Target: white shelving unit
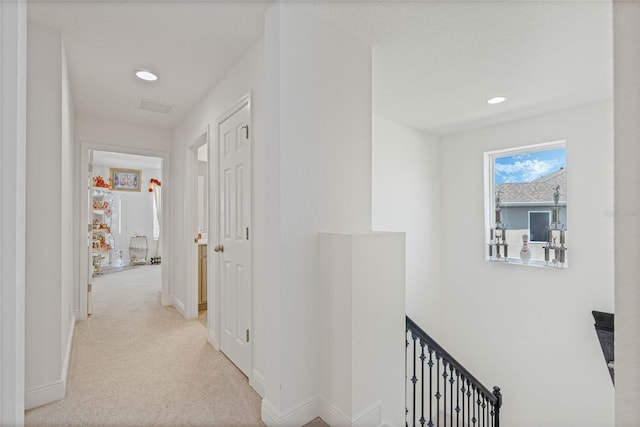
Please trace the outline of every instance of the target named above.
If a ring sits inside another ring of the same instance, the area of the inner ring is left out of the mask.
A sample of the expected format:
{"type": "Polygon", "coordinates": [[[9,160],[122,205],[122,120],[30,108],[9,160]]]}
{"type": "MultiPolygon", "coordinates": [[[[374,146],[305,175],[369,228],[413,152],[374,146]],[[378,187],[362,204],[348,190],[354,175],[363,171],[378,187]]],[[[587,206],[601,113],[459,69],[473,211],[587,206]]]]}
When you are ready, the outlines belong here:
{"type": "Polygon", "coordinates": [[[99,187],[91,187],[91,204],[92,212],[91,216],[92,224],[92,243],[93,273],[97,273],[101,268],[110,264],[110,259],[113,240],[111,233],[111,211],[113,203],[113,195],[110,189],[99,187]]]}

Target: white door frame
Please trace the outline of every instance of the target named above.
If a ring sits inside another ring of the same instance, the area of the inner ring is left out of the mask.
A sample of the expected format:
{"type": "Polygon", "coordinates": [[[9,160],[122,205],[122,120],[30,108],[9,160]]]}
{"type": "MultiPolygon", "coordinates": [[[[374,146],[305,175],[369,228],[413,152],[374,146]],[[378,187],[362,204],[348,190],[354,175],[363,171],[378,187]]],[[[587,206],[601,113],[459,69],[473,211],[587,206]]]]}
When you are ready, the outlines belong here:
{"type": "MultiPolygon", "coordinates": [[[[196,230],[198,225],[197,214],[197,210],[192,208],[197,205],[197,173],[193,172],[198,170],[197,149],[206,143],[210,143],[210,130],[208,125],[191,144],[186,149],[188,177],[185,198],[187,240],[186,245],[188,276],[189,283],[187,291],[187,297],[184,317],[190,319],[198,317],[198,245],[191,239],[195,239],[197,234],[196,230]]],[[[211,146],[209,146],[207,163],[210,164],[211,158],[211,146]]],[[[211,225],[209,224],[209,235],[211,235],[211,225]]],[[[209,210],[211,205],[208,199],[209,210]]],[[[210,166],[208,175],[211,174],[210,166]]],[[[209,190],[208,198],[211,192],[209,190]]]]}
{"type": "MultiPolygon", "coordinates": [[[[209,203],[210,207],[209,219],[210,245],[220,244],[220,190],[220,127],[223,122],[248,105],[250,114],[249,128],[253,135],[253,112],[251,102],[251,93],[248,93],[241,98],[229,109],[216,120],[214,137],[209,149],[210,191],[209,203]]],[[[220,278],[222,257],[208,256],[208,268],[213,274],[209,275],[208,290],[209,301],[208,310],[209,340],[216,350],[220,350],[221,338],[221,299],[220,278]]],[[[251,295],[249,308],[251,333],[253,334],[253,277],[250,281],[250,291],[251,295]]],[[[253,230],[253,208],[254,204],[253,189],[253,182],[251,182],[251,213],[250,230],[253,230]]],[[[252,180],[254,175],[253,170],[253,145],[254,141],[253,136],[250,140],[251,172],[252,180]]],[[[251,271],[253,271],[253,240],[250,241],[251,261],[251,271]]],[[[251,345],[251,352],[249,373],[253,368],[253,345],[251,345]]],[[[255,341],[252,335],[251,342],[255,341]]],[[[250,380],[253,375],[249,375],[250,380]]]]}
{"type": "Polygon", "coordinates": [[[24,425],[25,371],[25,278],[26,186],[26,139],[27,117],[26,105],[27,55],[27,10],[26,1],[0,2],[0,162],[1,166],[0,185],[0,300],[0,386],[0,425],[24,425]]]}
{"type": "MultiPolygon", "coordinates": [[[[162,158],[162,179],[167,183],[171,183],[170,153],[156,150],[135,148],[87,141],[81,141],[80,172],[78,176],[79,200],[79,205],[75,208],[79,210],[79,225],[77,223],[79,251],[80,258],[78,280],[75,285],[75,292],[79,299],[79,307],[76,313],[76,320],[87,319],[87,287],[85,281],[89,274],[88,267],[89,263],[87,246],[88,202],[88,195],[86,178],[89,174],[88,166],[89,162],[89,150],[113,152],[162,158]]],[[[169,242],[171,222],[171,193],[169,185],[164,185],[162,192],[162,221],[160,238],[161,242],[161,252],[165,261],[162,265],[161,305],[171,305],[171,291],[169,286],[170,270],[170,264],[172,260],[171,246],[169,242]]]]}

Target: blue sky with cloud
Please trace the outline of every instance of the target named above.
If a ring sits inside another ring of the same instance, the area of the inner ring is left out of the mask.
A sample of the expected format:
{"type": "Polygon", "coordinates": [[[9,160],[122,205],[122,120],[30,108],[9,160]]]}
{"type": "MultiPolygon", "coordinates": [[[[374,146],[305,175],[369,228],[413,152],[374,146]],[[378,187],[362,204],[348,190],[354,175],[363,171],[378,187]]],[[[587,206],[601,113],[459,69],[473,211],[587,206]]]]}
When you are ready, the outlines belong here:
{"type": "Polygon", "coordinates": [[[495,176],[495,185],[506,183],[514,183],[529,182],[549,174],[566,167],[566,148],[555,149],[495,158],[494,168],[495,176]]]}

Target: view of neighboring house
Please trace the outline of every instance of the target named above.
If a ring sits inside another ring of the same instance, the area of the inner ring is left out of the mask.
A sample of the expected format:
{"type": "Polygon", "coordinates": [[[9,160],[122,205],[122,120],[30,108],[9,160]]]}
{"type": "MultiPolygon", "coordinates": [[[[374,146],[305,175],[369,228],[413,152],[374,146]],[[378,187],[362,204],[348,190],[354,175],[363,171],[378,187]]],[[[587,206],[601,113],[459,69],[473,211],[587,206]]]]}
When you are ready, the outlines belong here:
{"type": "Polygon", "coordinates": [[[555,189],[559,188],[559,222],[567,226],[567,171],[565,167],[554,172],[529,182],[515,183],[504,183],[496,186],[496,192],[499,192],[501,201],[501,218],[508,231],[507,239],[512,255],[517,257],[518,251],[522,245],[522,234],[528,234],[529,246],[532,252],[532,259],[544,261],[544,253],[542,249],[546,242],[546,229],[552,221],[552,208],[555,204],[553,198],[555,189]]]}

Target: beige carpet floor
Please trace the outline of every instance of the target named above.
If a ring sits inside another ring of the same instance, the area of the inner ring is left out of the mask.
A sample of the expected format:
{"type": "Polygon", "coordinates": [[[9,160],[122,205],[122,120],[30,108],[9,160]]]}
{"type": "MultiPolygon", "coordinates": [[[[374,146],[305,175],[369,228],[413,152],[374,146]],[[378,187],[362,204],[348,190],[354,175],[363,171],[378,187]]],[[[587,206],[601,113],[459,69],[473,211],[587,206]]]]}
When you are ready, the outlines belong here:
{"type": "Polygon", "coordinates": [[[159,304],[160,266],[147,266],[95,278],[93,288],[93,313],[88,320],[77,322],[71,358],[66,399],[25,412],[25,425],[33,426],[264,426],[260,419],[260,398],[248,384],[247,378],[222,354],[207,343],[206,330],[198,320],[185,320],[173,307],[164,307],[159,304]]]}

